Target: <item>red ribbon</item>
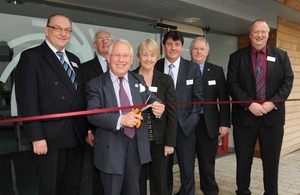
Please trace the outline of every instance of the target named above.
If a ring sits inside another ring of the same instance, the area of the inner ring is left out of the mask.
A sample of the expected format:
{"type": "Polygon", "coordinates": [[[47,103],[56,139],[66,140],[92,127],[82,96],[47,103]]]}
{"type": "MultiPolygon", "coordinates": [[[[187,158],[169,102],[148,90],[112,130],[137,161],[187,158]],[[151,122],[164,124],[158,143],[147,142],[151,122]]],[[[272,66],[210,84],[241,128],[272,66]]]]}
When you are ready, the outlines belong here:
{"type": "MultiPolygon", "coordinates": [[[[83,115],[96,114],[100,113],[116,111],[130,109],[138,108],[142,108],[147,105],[145,104],[142,104],[138,105],[129,106],[121,107],[116,107],[110,108],[96,109],[92,110],[78,111],[62,113],[50,114],[35,116],[26,117],[22,117],[7,119],[0,120],[0,124],[18,122],[25,121],[42,120],[55,118],[68,117],[83,115]]],[[[254,102],[261,103],[266,101],[245,100],[247,101],[224,101],[212,102],[214,101],[208,102],[209,101],[201,102],[184,102],[164,103],[165,104],[202,104],[200,105],[209,104],[249,104],[254,102]]],[[[290,99],[286,100],[273,100],[270,102],[277,103],[288,101],[299,101],[300,99],[290,99]]]]}

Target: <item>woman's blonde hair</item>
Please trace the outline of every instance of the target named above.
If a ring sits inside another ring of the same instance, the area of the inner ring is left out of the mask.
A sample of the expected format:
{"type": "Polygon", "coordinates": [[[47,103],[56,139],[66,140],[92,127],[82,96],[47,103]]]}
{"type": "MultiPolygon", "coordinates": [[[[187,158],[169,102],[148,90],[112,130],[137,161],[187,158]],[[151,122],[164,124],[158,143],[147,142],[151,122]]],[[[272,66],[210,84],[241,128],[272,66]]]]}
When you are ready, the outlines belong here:
{"type": "Polygon", "coordinates": [[[157,61],[160,57],[160,54],[158,45],[156,41],[152,39],[146,39],[146,40],[140,43],[138,47],[137,56],[138,57],[140,56],[143,51],[148,50],[155,53],[157,57],[157,61]]]}

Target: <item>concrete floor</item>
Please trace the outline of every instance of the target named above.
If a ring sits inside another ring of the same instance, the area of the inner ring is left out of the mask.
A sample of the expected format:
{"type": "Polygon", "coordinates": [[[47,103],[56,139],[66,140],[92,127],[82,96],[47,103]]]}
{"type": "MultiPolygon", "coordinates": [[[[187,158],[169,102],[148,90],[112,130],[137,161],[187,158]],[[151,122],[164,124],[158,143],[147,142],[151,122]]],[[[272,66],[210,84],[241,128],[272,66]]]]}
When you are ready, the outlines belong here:
{"type": "MultiPolygon", "coordinates": [[[[279,195],[300,195],[300,150],[294,152],[284,156],[280,158],[279,177],[279,195]]],[[[217,158],[216,163],[216,179],[220,189],[220,195],[233,195],[236,189],[236,181],[235,183],[236,175],[236,158],[234,153],[221,157],[217,158]]],[[[250,190],[252,191],[252,195],[262,195],[264,191],[263,188],[263,175],[262,168],[261,159],[257,158],[254,158],[252,168],[251,181],[250,190]]],[[[174,193],[178,191],[180,187],[179,170],[177,166],[174,166],[174,187],[173,191],[174,193]]],[[[196,165],[195,169],[196,191],[195,195],[200,195],[204,194],[200,191],[199,176],[198,168],[196,165]]]]}

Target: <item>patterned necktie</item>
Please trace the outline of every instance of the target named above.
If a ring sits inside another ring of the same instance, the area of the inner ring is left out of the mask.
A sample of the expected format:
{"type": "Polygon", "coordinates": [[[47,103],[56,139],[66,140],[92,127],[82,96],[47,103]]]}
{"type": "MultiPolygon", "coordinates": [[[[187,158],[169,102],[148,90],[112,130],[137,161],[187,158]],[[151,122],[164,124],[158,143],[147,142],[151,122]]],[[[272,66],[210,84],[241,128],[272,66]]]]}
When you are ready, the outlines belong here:
{"type": "Polygon", "coordinates": [[[62,51],[58,51],[55,53],[59,56],[61,64],[62,64],[64,69],[69,77],[76,90],[77,90],[78,86],[77,80],[76,79],[76,75],[74,71],[73,69],[72,71],[72,69],[64,59],[64,53],[62,51]]]}
{"type": "Polygon", "coordinates": [[[256,54],[256,62],[255,66],[256,80],[256,96],[258,100],[264,100],[265,98],[265,83],[263,71],[263,65],[259,55],[261,51],[257,51],[256,54]]]}
{"type": "Polygon", "coordinates": [[[176,66],[174,64],[170,64],[169,67],[169,73],[168,73],[172,78],[174,81],[174,75],[173,68],[176,66]]]}
{"type": "MultiPolygon", "coordinates": [[[[120,100],[120,104],[122,107],[125,106],[130,106],[130,102],[128,97],[123,86],[123,81],[124,77],[119,77],[120,84],[119,95],[120,100]]],[[[125,126],[123,127],[124,131],[124,134],[130,138],[132,139],[134,137],[135,133],[135,128],[131,127],[127,127],[125,126]]],[[[130,112],[132,110],[121,110],[122,114],[125,114],[130,112]]]]}

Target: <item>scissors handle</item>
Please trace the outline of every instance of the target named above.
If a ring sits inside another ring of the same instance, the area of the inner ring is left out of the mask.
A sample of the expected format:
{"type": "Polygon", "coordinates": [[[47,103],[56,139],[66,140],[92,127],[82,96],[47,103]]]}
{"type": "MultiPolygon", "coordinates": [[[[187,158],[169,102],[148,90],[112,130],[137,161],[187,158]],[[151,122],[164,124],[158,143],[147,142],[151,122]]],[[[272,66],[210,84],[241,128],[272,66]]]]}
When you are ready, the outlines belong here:
{"type": "MultiPolygon", "coordinates": [[[[141,110],[137,108],[136,108],[132,111],[136,114],[142,115],[141,114],[141,110]]],[[[138,119],[138,122],[135,127],[138,128],[141,126],[141,119],[138,119]]]]}

